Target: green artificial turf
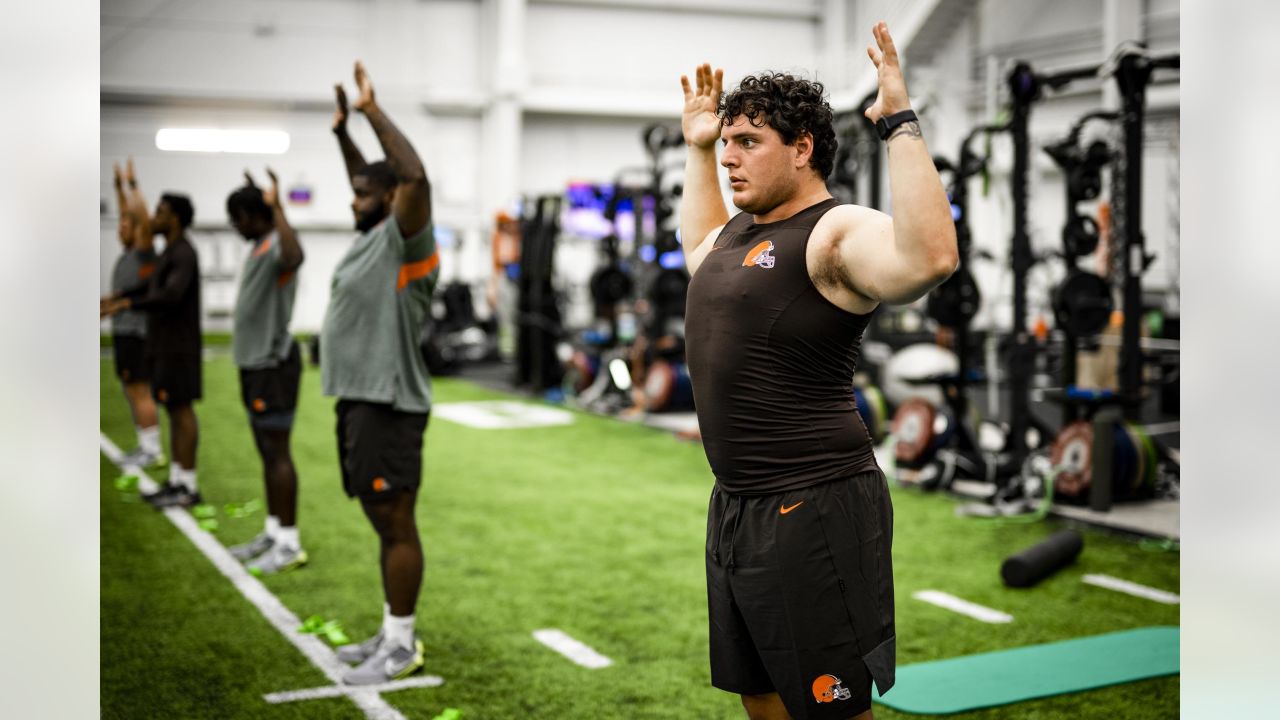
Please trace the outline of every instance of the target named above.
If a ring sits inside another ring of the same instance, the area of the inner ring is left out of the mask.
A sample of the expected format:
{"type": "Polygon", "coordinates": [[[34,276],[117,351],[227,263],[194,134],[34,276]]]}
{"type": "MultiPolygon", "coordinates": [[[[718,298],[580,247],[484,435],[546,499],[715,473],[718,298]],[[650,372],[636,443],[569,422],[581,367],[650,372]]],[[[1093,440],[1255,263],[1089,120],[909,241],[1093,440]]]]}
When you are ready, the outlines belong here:
{"type": "MultiPolygon", "coordinates": [[[[410,718],[431,718],[453,706],[466,718],[745,718],[737,697],[709,687],[703,554],[706,503],[713,482],[700,446],[642,426],[577,413],[571,426],[481,431],[433,417],[428,431],[418,515],[427,564],[417,623],[428,650],[427,672],[445,677],[444,686],[391,692],[384,699],[410,718]],[[531,632],[556,627],[614,660],[612,667],[592,670],[577,666],[533,640],[531,632]]],[[[117,472],[104,459],[101,476],[101,699],[104,718],[359,718],[357,707],[341,698],[268,705],[262,694],[327,685],[327,681],[158,513],[113,486],[117,472]]],[[[998,578],[1002,558],[1058,530],[1058,524],[1002,525],[955,516],[953,499],[894,488],[898,663],[903,664],[1151,625],[1178,625],[1180,609],[1082,584],[1080,575],[1101,572],[1173,592],[1178,591],[1178,555],[1142,550],[1134,541],[1087,530],[1080,561],[1030,590],[1007,589],[998,578]],[[912,599],[911,593],[928,587],[1014,614],[1011,624],[991,626],[912,599]]],[[[299,528],[311,561],[307,568],[263,581],[300,619],[314,614],[341,621],[355,640],[376,632],[382,612],[375,537],[359,509],[341,490],[334,443],[332,400],[320,396],[318,370],[307,366],[292,447],[300,479],[299,528]]],[[[225,505],[262,497],[260,469],[238,393],[236,370],[228,358],[206,361],[198,469],[202,494],[218,510],[216,538],[230,546],[260,531],[263,512],[235,519],[225,505]]],[[[1179,712],[1176,676],[953,716],[957,718],[1174,717],[1179,712]]],[[[102,430],[126,451],[134,445],[132,424],[108,359],[102,362],[102,430]]],[[[462,381],[436,380],[437,403],[509,398],[462,381]]],[[[877,705],[876,718],[914,718],[877,705]]]]}

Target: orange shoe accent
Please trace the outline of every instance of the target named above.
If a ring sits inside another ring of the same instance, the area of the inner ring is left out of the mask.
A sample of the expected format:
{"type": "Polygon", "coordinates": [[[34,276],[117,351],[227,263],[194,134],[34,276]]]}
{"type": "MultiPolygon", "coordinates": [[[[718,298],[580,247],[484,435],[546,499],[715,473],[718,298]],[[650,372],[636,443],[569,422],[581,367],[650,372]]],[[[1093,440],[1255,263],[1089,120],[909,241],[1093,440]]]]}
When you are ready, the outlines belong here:
{"type": "Polygon", "coordinates": [[[789,507],[784,506],[780,506],[780,514],[786,514],[803,504],[804,501],[801,501],[789,507]]]}

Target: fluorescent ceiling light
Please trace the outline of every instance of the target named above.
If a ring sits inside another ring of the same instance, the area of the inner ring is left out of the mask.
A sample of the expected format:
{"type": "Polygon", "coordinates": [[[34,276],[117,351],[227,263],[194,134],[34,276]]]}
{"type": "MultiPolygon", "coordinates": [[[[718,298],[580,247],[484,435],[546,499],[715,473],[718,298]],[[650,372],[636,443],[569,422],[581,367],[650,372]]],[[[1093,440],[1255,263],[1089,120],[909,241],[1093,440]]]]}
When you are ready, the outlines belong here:
{"type": "Polygon", "coordinates": [[[157,148],[166,151],[257,154],[281,154],[287,151],[290,145],[290,138],[287,132],[279,130],[256,130],[240,129],[236,130],[163,128],[156,132],[155,143],[157,148]]]}

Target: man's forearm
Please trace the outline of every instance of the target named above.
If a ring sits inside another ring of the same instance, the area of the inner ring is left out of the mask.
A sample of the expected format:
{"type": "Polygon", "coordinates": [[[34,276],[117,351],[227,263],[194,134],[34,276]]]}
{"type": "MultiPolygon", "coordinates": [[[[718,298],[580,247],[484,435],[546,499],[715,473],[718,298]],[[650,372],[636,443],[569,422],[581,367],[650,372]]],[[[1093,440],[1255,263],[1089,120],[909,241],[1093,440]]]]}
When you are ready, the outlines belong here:
{"type": "Polygon", "coordinates": [[[141,250],[151,250],[153,246],[153,235],[151,230],[150,217],[147,207],[146,200],[136,182],[132,182],[130,186],[128,204],[133,226],[134,236],[134,249],[141,250]]]}
{"type": "Polygon", "coordinates": [[[900,255],[921,266],[936,269],[939,273],[948,274],[955,269],[956,242],[949,202],[937,171],[921,133],[918,122],[912,121],[899,126],[886,142],[887,148],[895,243],[900,255]]]}
{"type": "Polygon", "coordinates": [[[298,240],[297,233],[288,222],[280,205],[276,204],[272,207],[274,225],[281,244],[281,258],[282,264],[286,270],[293,270],[302,264],[304,256],[303,251],[298,240]]]}
{"type": "Polygon", "coordinates": [[[376,104],[363,110],[383,149],[387,161],[400,184],[417,183],[425,183],[427,178],[425,169],[418,155],[408,140],[376,104]]]}
{"type": "Polygon", "coordinates": [[[680,215],[681,241],[686,254],[696,249],[713,229],[726,223],[729,219],[720,189],[714,146],[707,148],[688,146],[680,215]]]}
{"type": "Polygon", "coordinates": [[[362,154],[347,132],[346,127],[334,131],[339,144],[344,160],[350,182],[367,164],[362,154]]]}
{"type": "Polygon", "coordinates": [[[115,186],[115,191],[119,210],[118,211],[121,217],[131,217],[128,198],[125,192],[123,185],[118,182],[115,186]]]}

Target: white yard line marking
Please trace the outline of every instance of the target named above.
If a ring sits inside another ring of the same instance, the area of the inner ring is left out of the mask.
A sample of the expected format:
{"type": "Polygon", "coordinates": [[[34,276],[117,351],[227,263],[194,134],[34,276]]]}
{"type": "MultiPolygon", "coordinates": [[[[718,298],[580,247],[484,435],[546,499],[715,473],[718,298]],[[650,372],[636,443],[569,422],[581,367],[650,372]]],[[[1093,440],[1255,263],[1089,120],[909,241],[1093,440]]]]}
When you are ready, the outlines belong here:
{"type": "Polygon", "coordinates": [[[1166,604],[1180,604],[1180,599],[1179,595],[1149,587],[1107,575],[1097,574],[1087,574],[1082,577],[1082,581],[1089,584],[1166,604]]]}
{"type": "Polygon", "coordinates": [[[589,668],[602,668],[612,665],[612,660],[600,654],[590,647],[575,639],[558,629],[541,629],[533,632],[533,637],[546,646],[563,655],[576,664],[589,668]]]}
{"type": "Polygon", "coordinates": [[[529,403],[509,401],[476,401],[472,402],[439,403],[432,406],[432,416],[470,427],[481,429],[509,429],[569,425],[574,423],[574,414],[562,409],[529,403]]]}
{"type": "MultiPolygon", "coordinates": [[[[300,620],[256,578],[250,574],[213,536],[199,527],[196,520],[185,510],[170,507],[162,510],[165,515],[209,560],[260,613],[316,667],[335,684],[341,684],[341,679],[348,666],[340,661],[324,642],[314,635],[300,633],[295,630],[301,625],[300,620]]],[[[370,720],[405,720],[404,716],[385,701],[376,690],[366,686],[345,692],[370,720]]],[[[159,486],[140,468],[120,465],[124,453],[104,434],[100,434],[100,447],[103,454],[124,472],[131,472],[139,476],[139,489],[144,493],[154,492],[159,486]]]]}
{"type": "Polygon", "coordinates": [[[268,703],[277,704],[305,700],[334,697],[350,694],[354,691],[371,691],[379,693],[391,692],[403,689],[440,686],[443,682],[441,678],[434,676],[422,676],[386,683],[359,687],[338,685],[272,693],[263,696],[268,703]]]}
{"type": "Polygon", "coordinates": [[[937,590],[924,590],[913,593],[913,597],[917,599],[987,623],[1009,623],[1013,621],[1013,616],[1000,611],[976,604],[937,590]]]}

